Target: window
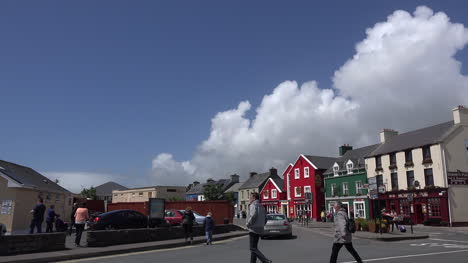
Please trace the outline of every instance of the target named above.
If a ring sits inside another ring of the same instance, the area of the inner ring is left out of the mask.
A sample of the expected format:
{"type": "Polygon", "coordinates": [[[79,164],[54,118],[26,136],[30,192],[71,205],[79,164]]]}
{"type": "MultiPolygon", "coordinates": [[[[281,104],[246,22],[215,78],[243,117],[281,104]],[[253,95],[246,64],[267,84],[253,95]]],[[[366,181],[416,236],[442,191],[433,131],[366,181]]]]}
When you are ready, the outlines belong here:
{"type": "Polygon", "coordinates": [[[432,168],[428,169],[424,169],[425,183],[426,186],[434,186],[433,172],[432,168]]]}
{"type": "Polygon", "coordinates": [[[139,196],[143,196],[143,192],[139,192],[139,196]]]}
{"type": "Polygon", "coordinates": [[[152,192],[149,192],[148,195],[149,198],[152,198],[152,192]]]}
{"type": "Polygon", "coordinates": [[[396,165],[397,161],[396,163],[396,153],[391,153],[390,156],[390,163],[391,167],[392,165],[396,165]]]}
{"type": "Polygon", "coordinates": [[[12,214],[13,202],[13,200],[3,200],[2,203],[2,205],[0,213],[1,214],[9,215],[12,214]]]}
{"type": "Polygon", "coordinates": [[[309,167],[305,167],[304,170],[304,178],[309,178],[309,167]]]}
{"type": "Polygon", "coordinates": [[[168,189],[165,191],[170,192],[177,192],[177,189],[168,189]]]}
{"type": "Polygon", "coordinates": [[[379,186],[379,187],[384,185],[383,176],[384,175],[379,175],[375,176],[377,177],[377,186],[379,186]]]}
{"type": "Polygon", "coordinates": [[[119,195],[117,194],[112,195],[115,197],[116,197],[119,195]]]}
{"type": "Polygon", "coordinates": [[[376,162],[376,169],[381,169],[382,167],[381,156],[378,156],[375,158],[376,162]]]}
{"type": "Polygon", "coordinates": [[[409,202],[407,200],[401,199],[400,202],[400,214],[405,216],[409,216],[410,215],[410,211],[409,202]]]}
{"type": "Polygon", "coordinates": [[[307,193],[311,193],[311,186],[305,186],[304,188],[304,192],[307,193]]]}
{"type": "Polygon", "coordinates": [[[269,194],[268,190],[264,190],[264,191],[263,195],[264,199],[268,199],[269,198],[269,194]]]}
{"type": "Polygon", "coordinates": [[[431,153],[430,146],[425,146],[422,148],[423,152],[423,160],[430,159],[431,159],[431,153]]]}
{"type": "Polygon", "coordinates": [[[136,196],[135,195],[135,193],[132,193],[132,197],[136,196]]]}
{"type": "Polygon", "coordinates": [[[241,199],[244,199],[244,191],[241,191],[241,199]]]}
{"type": "Polygon", "coordinates": [[[399,189],[398,182],[398,174],[396,173],[391,173],[391,184],[392,190],[396,191],[397,190],[399,189]]]}
{"type": "Polygon", "coordinates": [[[407,150],[406,152],[405,150],[405,162],[408,163],[412,163],[413,161],[412,155],[412,151],[411,150],[407,150]]]}
{"type": "Polygon", "coordinates": [[[409,189],[411,187],[414,186],[414,182],[415,180],[414,175],[414,171],[408,171],[406,172],[407,178],[407,185],[409,189]]]}
{"type": "Polygon", "coordinates": [[[299,168],[296,168],[295,171],[295,179],[299,179],[300,177],[300,175],[299,168]]]}
{"type": "Polygon", "coordinates": [[[357,218],[364,218],[366,217],[365,204],[363,201],[355,201],[353,205],[354,205],[354,217],[357,218]]]}
{"type": "Polygon", "coordinates": [[[347,172],[348,174],[352,174],[353,172],[353,162],[351,161],[350,160],[347,164],[347,172]]]}
{"type": "Polygon", "coordinates": [[[348,183],[346,182],[344,183],[343,184],[343,194],[344,196],[348,196],[349,194],[348,183]]]}
{"type": "Polygon", "coordinates": [[[356,181],[355,185],[356,187],[356,194],[360,195],[361,194],[362,194],[363,185],[361,181],[356,181]]]}
{"type": "Polygon", "coordinates": [[[429,216],[434,217],[440,217],[441,215],[440,199],[436,198],[432,198],[428,199],[429,206],[428,204],[428,210],[429,216]]]}
{"type": "Polygon", "coordinates": [[[302,192],[301,189],[302,191],[301,187],[295,187],[295,197],[300,197],[302,193],[302,192]]]}
{"type": "Polygon", "coordinates": [[[332,184],[331,185],[331,194],[332,196],[336,196],[337,194],[336,184],[334,183],[332,184]]]}
{"type": "Polygon", "coordinates": [[[277,198],[277,190],[275,189],[273,189],[271,193],[271,197],[273,198],[277,198]]]}
{"type": "Polygon", "coordinates": [[[336,162],[333,167],[334,175],[334,176],[338,176],[339,166],[336,162]]]}

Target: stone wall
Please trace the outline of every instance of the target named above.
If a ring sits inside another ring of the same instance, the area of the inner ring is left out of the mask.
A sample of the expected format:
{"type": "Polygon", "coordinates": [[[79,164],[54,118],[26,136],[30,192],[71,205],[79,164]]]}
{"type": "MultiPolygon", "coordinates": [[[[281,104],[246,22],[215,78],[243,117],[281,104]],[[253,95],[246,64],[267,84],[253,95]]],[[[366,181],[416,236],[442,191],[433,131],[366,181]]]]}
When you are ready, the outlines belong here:
{"type": "MultiPolygon", "coordinates": [[[[146,242],[166,240],[185,238],[183,228],[179,226],[179,227],[162,228],[140,229],[117,230],[99,231],[87,231],[87,237],[88,247],[98,247],[122,244],[146,242]]],[[[215,226],[214,235],[234,231],[242,230],[239,226],[228,224],[230,225],[221,225],[215,226]]],[[[204,236],[205,234],[202,226],[194,226],[193,229],[194,236],[204,236]]]]}
{"type": "Polygon", "coordinates": [[[45,234],[22,235],[0,236],[0,255],[6,255],[27,253],[52,251],[63,250],[65,249],[66,233],[43,233],[45,234]]]}

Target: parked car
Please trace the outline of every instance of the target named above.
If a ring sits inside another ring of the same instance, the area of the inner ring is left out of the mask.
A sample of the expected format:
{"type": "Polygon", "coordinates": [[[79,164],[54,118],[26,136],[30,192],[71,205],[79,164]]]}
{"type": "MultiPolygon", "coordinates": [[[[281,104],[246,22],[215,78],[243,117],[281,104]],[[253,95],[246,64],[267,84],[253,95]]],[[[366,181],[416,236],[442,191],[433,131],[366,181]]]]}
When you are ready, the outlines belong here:
{"type": "Polygon", "coordinates": [[[181,225],[183,220],[183,210],[166,210],[165,213],[165,220],[167,220],[170,225],[181,225]]]}
{"type": "Polygon", "coordinates": [[[281,214],[268,214],[267,217],[267,222],[265,225],[264,229],[264,233],[262,234],[262,238],[266,237],[275,236],[283,236],[292,237],[292,226],[291,224],[285,215],[281,214]]]}
{"type": "Polygon", "coordinates": [[[117,210],[104,213],[95,216],[89,224],[91,230],[100,230],[123,229],[130,229],[162,226],[168,226],[168,222],[164,220],[160,219],[150,219],[142,213],[132,210],[117,210]]]}
{"type": "MultiPolygon", "coordinates": [[[[203,225],[205,218],[205,216],[203,216],[195,212],[193,212],[195,217],[195,221],[194,223],[199,225],[203,225]]],[[[183,214],[185,210],[179,210],[179,212],[183,214]]]]}

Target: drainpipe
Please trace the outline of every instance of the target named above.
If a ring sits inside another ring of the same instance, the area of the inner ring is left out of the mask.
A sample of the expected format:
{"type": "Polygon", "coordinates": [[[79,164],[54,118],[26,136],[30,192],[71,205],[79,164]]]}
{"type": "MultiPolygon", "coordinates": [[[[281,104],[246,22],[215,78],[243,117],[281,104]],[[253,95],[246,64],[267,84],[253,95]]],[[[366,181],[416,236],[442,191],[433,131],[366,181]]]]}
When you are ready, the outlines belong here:
{"type": "Polygon", "coordinates": [[[445,148],[444,148],[443,144],[441,144],[443,159],[443,174],[444,172],[445,181],[447,189],[448,208],[449,210],[449,224],[451,228],[452,226],[452,213],[450,196],[449,192],[450,190],[448,182],[447,168],[447,164],[445,152],[445,148]]]}

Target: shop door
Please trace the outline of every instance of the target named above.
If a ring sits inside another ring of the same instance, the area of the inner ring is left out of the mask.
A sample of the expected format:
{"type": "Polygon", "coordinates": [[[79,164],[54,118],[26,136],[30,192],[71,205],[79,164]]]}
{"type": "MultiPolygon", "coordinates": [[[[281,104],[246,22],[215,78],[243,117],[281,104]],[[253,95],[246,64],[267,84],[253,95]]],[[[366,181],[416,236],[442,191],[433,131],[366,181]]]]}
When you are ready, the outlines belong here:
{"type": "Polygon", "coordinates": [[[420,204],[415,204],[415,224],[422,224],[423,222],[423,216],[422,205],[420,204]]]}
{"type": "Polygon", "coordinates": [[[282,205],[282,211],[285,216],[288,217],[288,213],[286,212],[288,212],[287,205],[282,205]]]}

